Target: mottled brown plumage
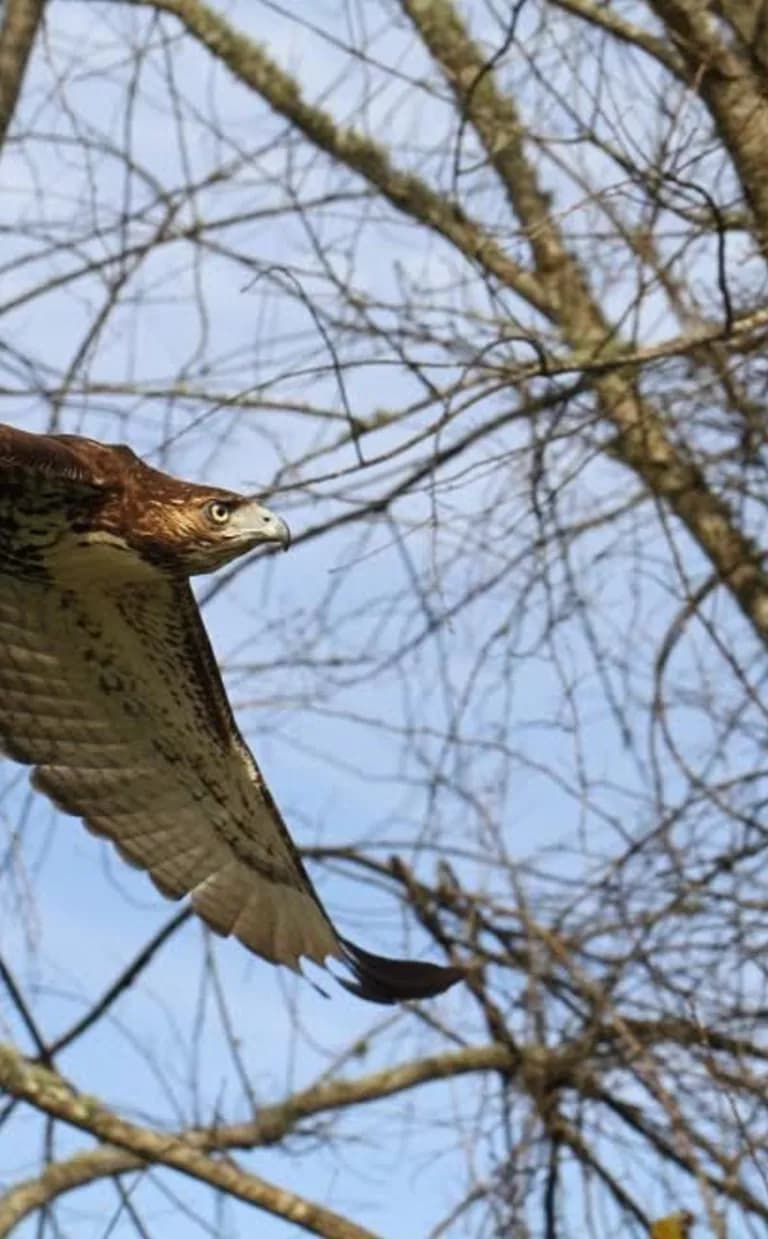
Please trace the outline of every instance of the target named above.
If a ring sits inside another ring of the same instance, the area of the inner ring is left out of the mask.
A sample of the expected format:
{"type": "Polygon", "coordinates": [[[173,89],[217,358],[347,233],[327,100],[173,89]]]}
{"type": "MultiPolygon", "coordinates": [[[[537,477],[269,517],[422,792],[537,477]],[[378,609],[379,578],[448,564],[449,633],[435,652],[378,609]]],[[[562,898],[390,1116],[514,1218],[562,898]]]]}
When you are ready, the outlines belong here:
{"type": "Polygon", "coordinates": [[[10,757],[34,767],[33,783],[65,811],[81,817],[92,831],[110,839],[127,861],[146,870],[157,887],[172,899],[189,894],[193,907],[216,932],[233,935],[263,958],[298,969],[300,958],[343,960],[356,978],[346,988],[371,1001],[390,1002],[436,995],[461,977],[460,969],[373,956],[338,935],[314,889],[279,812],[236,725],[188,578],[217,568],[257,546],[288,546],[285,522],[251,499],[222,489],[183,483],[142,463],[130,449],[69,435],[35,435],[0,425],[0,745],[10,757]]]}

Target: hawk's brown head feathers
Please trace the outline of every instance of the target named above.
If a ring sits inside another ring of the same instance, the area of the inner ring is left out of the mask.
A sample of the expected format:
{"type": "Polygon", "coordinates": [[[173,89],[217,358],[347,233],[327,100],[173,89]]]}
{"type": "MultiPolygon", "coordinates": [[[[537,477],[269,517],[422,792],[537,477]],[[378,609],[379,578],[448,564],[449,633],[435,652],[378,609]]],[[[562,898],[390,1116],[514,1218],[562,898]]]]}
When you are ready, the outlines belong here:
{"type": "Polygon", "coordinates": [[[141,559],[185,576],[212,571],[259,545],[288,546],[290,537],[286,523],[252,498],[223,489],[184,482],[144,464],[128,446],[103,444],[94,440],[68,435],[36,435],[0,426],[0,466],[3,470],[6,501],[15,493],[20,497],[15,511],[19,518],[25,507],[24,494],[31,474],[38,475],[38,500],[61,487],[62,506],[66,507],[68,496],[77,497],[77,503],[67,510],[67,520],[60,525],[61,535],[77,555],[86,547],[125,549],[141,559]]]}

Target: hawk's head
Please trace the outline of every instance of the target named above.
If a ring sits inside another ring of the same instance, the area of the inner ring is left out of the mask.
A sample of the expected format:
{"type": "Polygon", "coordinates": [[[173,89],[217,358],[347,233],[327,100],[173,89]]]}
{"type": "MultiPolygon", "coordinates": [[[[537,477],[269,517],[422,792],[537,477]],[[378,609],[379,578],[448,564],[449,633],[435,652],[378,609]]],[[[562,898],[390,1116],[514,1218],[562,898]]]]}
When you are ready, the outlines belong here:
{"type": "Polygon", "coordinates": [[[28,575],[65,572],[67,576],[135,576],[150,566],[183,576],[211,572],[257,547],[287,548],[291,538],[286,523],[254,498],[219,488],[184,482],[145,464],[126,446],[104,444],[78,436],[60,435],[41,436],[0,427],[0,457],[4,465],[0,515],[0,557],[12,558],[20,571],[28,575]]]}
{"type": "Polygon", "coordinates": [[[117,537],[143,558],[168,570],[190,575],[212,572],[247,552],[262,547],[287,549],[291,535],[285,521],[255,499],[229,491],[178,482],[176,493],[161,498],[153,491],[134,495],[117,503],[107,503],[85,532],[89,542],[112,542],[117,537]]]}
{"type": "Polygon", "coordinates": [[[211,572],[257,547],[287,548],[290,542],[290,532],[284,520],[254,498],[219,488],[181,481],[146,465],[128,448],[115,446],[103,449],[111,454],[109,479],[102,503],[97,503],[85,518],[83,532],[88,542],[117,545],[118,540],[147,560],[172,571],[187,575],[211,572]]]}

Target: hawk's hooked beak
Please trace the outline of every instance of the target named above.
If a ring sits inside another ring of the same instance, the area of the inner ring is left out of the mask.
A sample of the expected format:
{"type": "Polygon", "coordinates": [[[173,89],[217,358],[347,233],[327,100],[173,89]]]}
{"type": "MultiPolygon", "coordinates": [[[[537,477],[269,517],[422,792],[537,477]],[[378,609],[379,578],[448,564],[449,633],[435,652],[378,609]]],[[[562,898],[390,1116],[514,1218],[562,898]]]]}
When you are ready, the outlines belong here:
{"type": "Polygon", "coordinates": [[[285,521],[258,502],[251,501],[234,510],[229,523],[229,529],[239,538],[250,541],[254,546],[264,543],[278,544],[286,551],[291,544],[291,536],[289,528],[285,521]]]}

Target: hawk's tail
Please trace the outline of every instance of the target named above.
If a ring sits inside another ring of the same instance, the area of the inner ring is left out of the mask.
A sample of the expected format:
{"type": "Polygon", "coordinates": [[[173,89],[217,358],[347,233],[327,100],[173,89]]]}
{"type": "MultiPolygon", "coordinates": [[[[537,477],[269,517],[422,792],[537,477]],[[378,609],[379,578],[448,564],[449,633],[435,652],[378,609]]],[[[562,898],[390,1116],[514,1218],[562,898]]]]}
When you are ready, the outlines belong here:
{"type": "Polygon", "coordinates": [[[348,939],[340,938],[344,960],[354,974],[355,981],[347,981],[337,978],[347,990],[359,997],[377,1003],[388,1004],[431,997],[441,993],[466,976],[466,970],[457,966],[444,966],[410,960],[394,959],[370,953],[352,943],[348,939]]]}

